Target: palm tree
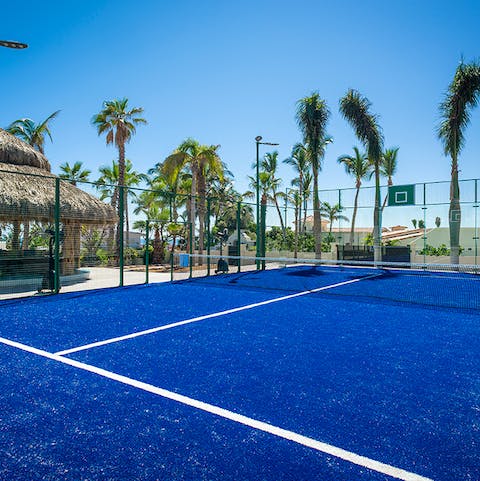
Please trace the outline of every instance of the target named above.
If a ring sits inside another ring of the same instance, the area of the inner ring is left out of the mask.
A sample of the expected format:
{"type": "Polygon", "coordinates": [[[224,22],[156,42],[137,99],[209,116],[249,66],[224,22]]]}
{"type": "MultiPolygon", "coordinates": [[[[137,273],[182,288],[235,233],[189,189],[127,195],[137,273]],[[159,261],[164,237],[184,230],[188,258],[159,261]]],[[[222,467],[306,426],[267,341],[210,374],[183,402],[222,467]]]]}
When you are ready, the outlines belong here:
{"type": "MultiPolygon", "coordinates": [[[[298,177],[292,181],[292,185],[298,186],[298,190],[302,199],[304,188],[304,177],[310,168],[310,164],[306,147],[302,143],[298,143],[293,146],[291,156],[283,161],[285,163],[292,166],[298,174],[298,177]]],[[[300,202],[299,209],[298,214],[297,212],[299,225],[298,226],[298,230],[301,231],[302,207],[302,202],[300,202]]]]}
{"type": "Polygon", "coordinates": [[[312,165],[313,181],[313,195],[314,223],[313,227],[315,242],[315,252],[316,258],[321,258],[321,228],[320,205],[318,187],[318,175],[321,168],[321,162],[324,156],[326,145],[333,140],[326,135],[326,126],[330,113],[325,101],[321,99],[318,93],[314,92],[311,96],[300,99],[297,103],[296,119],[299,127],[303,135],[303,141],[307,149],[308,155],[312,165]]]}
{"type": "Polygon", "coordinates": [[[303,208],[304,214],[303,221],[303,225],[301,230],[304,235],[306,231],[306,222],[308,210],[308,203],[311,197],[312,191],[313,176],[311,172],[307,171],[303,177],[303,191],[301,193],[303,200],[303,208]]]}
{"type": "Polygon", "coordinates": [[[372,166],[367,157],[366,154],[360,152],[360,151],[357,147],[353,147],[354,151],[354,156],[345,155],[341,156],[337,159],[339,163],[344,165],[347,174],[355,176],[355,185],[356,189],[350,235],[350,244],[353,245],[354,241],[354,235],[355,223],[358,207],[358,198],[363,179],[367,178],[371,171],[372,166]]]}
{"type": "MultiPolygon", "coordinates": [[[[399,148],[394,148],[386,149],[382,156],[382,160],[380,168],[380,173],[382,176],[387,178],[387,183],[388,187],[392,186],[393,182],[392,178],[395,174],[397,169],[397,156],[399,148]]],[[[388,197],[388,192],[384,199],[382,206],[382,211],[384,210],[388,197]]]]}
{"type": "Polygon", "coordinates": [[[78,182],[88,182],[91,171],[87,169],[83,169],[82,162],[78,161],[71,165],[67,162],[59,166],[62,172],[58,175],[62,179],[68,180],[72,185],[76,186],[78,182]]]}
{"type": "Polygon", "coordinates": [[[340,112],[345,119],[351,124],[358,138],[366,148],[368,157],[373,163],[375,179],[375,196],[374,219],[374,228],[373,232],[374,240],[374,258],[375,262],[381,261],[381,220],[380,197],[380,170],[383,147],[383,138],[377,116],[370,113],[371,102],[357,91],[350,89],[343,98],[340,99],[340,112]]]}
{"type": "Polygon", "coordinates": [[[327,202],[322,202],[320,209],[321,214],[323,214],[324,218],[329,219],[329,238],[331,238],[333,224],[335,221],[342,220],[347,222],[350,220],[345,216],[341,214],[343,209],[340,204],[331,205],[327,202]]]}
{"type": "Polygon", "coordinates": [[[282,215],[279,206],[278,199],[285,195],[284,193],[277,191],[281,185],[282,180],[276,176],[277,171],[278,167],[278,151],[275,151],[271,153],[266,153],[261,163],[262,170],[270,175],[270,180],[269,185],[271,196],[270,194],[270,199],[274,202],[280,221],[282,232],[283,238],[285,241],[285,227],[282,215]]]}
{"type": "MultiPolygon", "coordinates": [[[[143,181],[147,181],[147,176],[133,170],[133,164],[129,159],[125,159],[124,182],[120,184],[119,179],[120,171],[119,164],[113,159],[111,167],[104,166],[99,169],[101,175],[96,184],[101,194],[101,200],[105,200],[106,198],[110,198],[112,207],[117,208],[119,191],[118,186],[125,185],[124,197],[126,205],[128,205],[128,197],[136,198],[137,195],[132,188],[137,186],[143,181]]],[[[127,247],[129,244],[129,218],[128,207],[125,211],[125,222],[126,236],[125,240],[127,247]]]]}
{"type": "Polygon", "coordinates": [[[43,121],[37,124],[32,119],[26,118],[18,119],[11,123],[6,129],[7,131],[16,136],[33,147],[41,153],[44,154],[45,137],[48,136],[52,142],[52,138],[49,126],[49,122],[58,116],[61,110],[57,110],[49,116],[43,121]]]}
{"type": "MultiPolygon", "coordinates": [[[[41,153],[44,154],[45,137],[47,134],[52,142],[52,138],[49,126],[49,122],[55,118],[60,113],[60,109],[47,117],[44,121],[37,124],[32,119],[24,118],[16,120],[9,125],[6,130],[30,145],[41,153]]],[[[22,249],[24,250],[28,248],[30,233],[29,234],[30,226],[28,221],[23,223],[23,231],[24,229],[22,249]]],[[[20,221],[14,221],[14,245],[19,245],[18,237],[20,232],[20,221]]]]}
{"type": "Polygon", "coordinates": [[[470,109],[476,106],[478,102],[480,89],[480,67],[477,63],[466,64],[462,61],[457,68],[444,100],[440,106],[440,111],[442,120],[438,130],[438,135],[443,145],[445,155],[449,155],[451,159],[450,203],[449,212],[450,248],[450,260],[452,264],[459,264],[459,243],[461,220],[460,195],[458,173],[458,157],[465,142],[464,133],[470,119],[470,109]]]}
{"type": "MultiPolygon", "coordinates": [[[[215,172],[222,177],[223,173],[223,166],[218,153],[219,145],[202,145],[194,139],[188,138],[177,148],[175,152],[166,158],[163,164],[165,172],[167,176],[186,167],[190,169],[192,176],[191,193],[190,206],[188,210],[189,221],[195,226],[196,214],[196,198],[198,194],[199,236],[199,247],[198,251],[199,255],[203,255],[204,231],[206,208],[206,192],[207,188],[206,181],[207,171],[215,172]]],[[[199,263],[201,266],[202,262],[200,257],[199,263]]]]}
{"type": "MultiPolygon", "coordinates": [[[[125,171],[126,167],[125,158],[125,144],[130,141],[131,137],[135,134],[137,125],[143,124],[147,123],[145,119],[139,116],[143,113],[143,108],[136,107],[129,110],[128,102],[127,98],[104,101],[102,110],[92,118],[92,123],[97,129],[98,135],[106,134],[106,145],[115,144],[118,150],[119,155],[118,160],[118,186],[125,186],[125,171]]],[[[124,196],[124,205],[118,208],[127,211],[127,196],[124,196]]],[[[120,224],[117,228],[120,229],[120,224]]]]}

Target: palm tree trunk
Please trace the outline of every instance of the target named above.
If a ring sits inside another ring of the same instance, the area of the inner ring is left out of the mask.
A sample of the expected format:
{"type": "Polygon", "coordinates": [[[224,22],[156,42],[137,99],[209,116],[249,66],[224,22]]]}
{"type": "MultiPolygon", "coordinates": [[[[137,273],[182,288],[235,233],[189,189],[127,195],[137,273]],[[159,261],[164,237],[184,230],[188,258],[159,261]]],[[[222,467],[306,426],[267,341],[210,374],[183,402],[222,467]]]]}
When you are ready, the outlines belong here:
{"type": "Polygon", "coordinates": [[[281,211],[279,207],[276,195],[276,193],[274,193],[274,200],[277,212],[279,216],[283,238],[285,240],[286,237],[285,232],[285,227],[282,216],[281,211]]]}
{"type": "Polygon", "coordinates": [[[377,160],[375,163],[375,196],[374,219],[374,227],[373,231],[374,243],[374,262],[380,262],[382,257],[381,252],[381,219],[380,196],[380,182],[379,163],[377,160]]]}
{"type": "Polygon", "coordinates": [[[203,266],[203,261],[202,259],[204,243],[205,232],[206,202],[206,180],[204,175],[199,172],[198,179],[198,204],[199,226],[199,245],[198,249],[199,259],[198,264],[203,266]]]}
{"type": "Polygon", "coordinates": [[[128,202],[128,188],[124,188],[124,208],[125,228],[125,244],[128,248],[129,246],[129,223],[128,202]]]}
{"type": "Polygon", "coordinates": [[[354,207],[352,217],[350,236],[350,245],[352,245],[353,247],[354,241],[354,236],[355,224],[358,206],[358,200],[361,183],[357,181],[355,198],[354,201],[354,207]]]}
{"type": "Polygon", "coordinates": [[[153,245],[152,258],[152,263],[155,264],[160,264],[162,261],[161,243],[161,239],[158,225],[155,225],[155,229],[153,245]]]}
{"type": "Polygon", "coordinates": [[[461,220],[461,215],[460,196],[458,174],[458,167],[456,155],[455,153],[452,157],[451,182],[450,187],[449,227],[450,235],[450,260],[451,264],[459,264],[459,253],[460,255],[459,243],[461,220]]]}
{"type": "MultiPolygon", "coordinates": [[[[196,205],[197,183],[197,172],[196,168],[192,165],[192,182],[191,187],[190,210],[190,223],[192,227],[191,229],[192,235],[192,239],[189,239],[189,241],[192,245],[192,254],[195,249],[195,234],[196,212],[196,205]]],[[[194,265],[192,258],[191,261],[194,265]]]]}
{"type": "MultiPolygon", "coordinates": [[[[386,193],[381,209],[382,213],[386,205],[386,203],[388,199],[388,191],[387,189],[387,195],[386,193]]],[[[388,187],[392,186],[393,184],[393,182],[391,176],[389,176],[388,179],[388,187]]]]}
{"type": "Polygon", "coordinates": [[[300,169],[299,178],[299,186],[300,202],[298,206],[298,230],[299,232],[303,229],[301,229],[302,211],[302,205],[303,185],[303,173],[300,169]]]}
{"type": "MultiPolygon", "coordinates": [[[[125,180],[125,146],[123,142],[118,145],[119,157],[119,166],[118,164],[119,169],[118,182],[119,186],[124,186],[125,180]]],[[[117,228],[116,249],[118,255],[120,247],[119,244],[121,236],[120,229],[124,226],[121,226],[119,221],[117,228]]],[[[119,206],[119,209],[123,209],[123,212],[125,212],[125,202],[123,205],[119,206]]],[[[125,195],[125,189],[124,192],[125,195]]]]}
{"type": "Polygon", "coordinates": [[[295,220],[294,227],[295,225],[294,245],[294,258],[298,258],[298,237],[300,225],[299,220],[299,214],[301,207],[301,196],[299,205],[296,201],[295,210],[295,220]]]}
{"type": "Polygon", "coordinates": [[[313,225],[313,229],[315,245],[315,259],[321,259],[321,246],[322,242],[321,235],[321,226],[320,205],[318,189],[318,166],[316,163],[312,163],[313,179],[313,206],[314,212],[313,225]]]}

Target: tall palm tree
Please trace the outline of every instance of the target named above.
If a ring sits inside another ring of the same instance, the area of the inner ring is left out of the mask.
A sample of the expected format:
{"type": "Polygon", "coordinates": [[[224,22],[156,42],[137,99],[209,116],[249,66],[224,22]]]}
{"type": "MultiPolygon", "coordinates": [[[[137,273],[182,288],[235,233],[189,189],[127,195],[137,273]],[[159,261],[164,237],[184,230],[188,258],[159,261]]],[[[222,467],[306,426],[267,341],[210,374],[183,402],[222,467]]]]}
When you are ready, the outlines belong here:
{"type": "Polygon", "coordinates": [[[443,145],[445,155],[449,155],[451,160],[450,204],[449,211],[450,247],[450,260],[452,264],[459,264],[459,244],[461,220],[460,195],[458,173],[458,158],[465,141],[464,132],[470,121],[470,109],[477,105],[480,93],[480,67],[477,63],[466,64],[461,62],[457,69],[443,101],[440,106],[441,123],[438,129],[438,135],[443,145]]]}
{"type": "MultiPolygon", "coordinates": [[[[387,183],[388,187],[393,186],[393,179],[392,179],[396,172],[397,168],[397,158],[399,147],[386,149],[382,156],[382,159],[380,169],[380,173],[382,176],[387,178],[387,183]]],[[[383,211],[387,201],[388,197],[388,192],[384,199],[381,210],[383,211]]]]}
{"type": "MultiPolygon", "coordinates": [[[[104,101],[102,110],[92,118],[92,123],[96,127],[98,135],[106,134],[106,145],[113,144],[118,148],[118,186],[125,186],[125,171],[126,167],[125,158],[125,145],[136,132],[136,126],[148,123],[144,118],[139,116],[143,113],[143,108],[139,107],[129,108],[127,98],[104,101]]],[[[125,194],[124,199],[124,205],[118,208],[127,211],[127,199],[125,194]]],[[[120,229],[120,224],[117,228],[120,229]]]]}
{"type": "MultiPolygon", "coordinates": [[[[198,251],[199,255],[203,255],[204,236],[204,232],[206,209],[207,171],[212,171],[218,173],[218,175],[223,175],[223,166],[218,153],[219,145],[202,145],[194,139],[188,138],[177,148],[175,152],[166,158],[163,164],[166,175],[170,175],[173,171],[180,170],[186,167],[190,169],[192,176],[191,193],[190,206],[188,212],[190,222],[195,226],[196,214],[196,208],[198,203],[199,229],[199,246],[198,251]]],[[[201,257],[198,264],[202,264],[201,257]]]]}
{"type": "Polygon", "coordinates": [[[24,118],[16,120],[9,125],[6,129],[7,131],[16,136],[33,147],[41,153],[44,154],[45,137],[48,136],[52,142],[52,139],[49,124],[53,119],[57,117],[61,110],[57,110],[40,123],[35,123],[32,119],[24,118]]]}
{"type": "Polygon", "coordinates": [[[270,199],[274,202],[280,221],[283,238],[285,241],[285,227],[284,222],[279,206],[278,199],[285,195],[285,194],[279,191],[282,181],[277,175],[278,163],[278,150],[270,153],[266,153],[261,163],[262,170],[270,175],[270,180],[269,184],[270,190],[270,199]]]}
{"type": "Polygon", "coordinates": [[[355,224],[358,207],[358,200],[361,184],[362,186],[362,180],[368,177],[371,171],[372,166],[367,157],[366,154],[360,152],[360,151],[357,147],[353,147],[354,151],[354,156],[345,155],[341,156],[337,159],[339,163],[344,165],[347,174],[355,176],[355,183],[356,191],[354,201],[349,243],[353,246],[354,240],[354,234],[355,224]]]}
{"type": "Polygon", "coordinates": [[[60,165],[61,172],[59,175],[60,178],[69,181],[72,185],[76,186],[78,182],[88,182],[91,171],[87,169],[83,169],[83,165],[81,161],[77,161],[72,166],[67,162],[60,165]]]}
{"type": "Polygon", "coordinates": [[[313,180],[313,195],[314,223],[313,227],[315,242],[315,252],[316,258],[321,258],[321,228],[320,205],[318,187],[318,175],[321,168],[321,162],[324,156],[326,145],[333,140],[326,135],[326,125],[330,116],[330,112],[325,101],[319,97],[318,92],[314,92],[308,97],[302,98],[297,102],[296,119],[299,127],[303,135],[303,141],[307,149],[309,158],[312,166],[313,180]]]}
{"type": "Polygon", "coordinates": [[[368,157],[373,163],[375,179],[375,190],[374,227],[373,231],[374,241],[374,258],[375,262],[381,261],[381,219],[380,196],[380,170],[383,148],[383,137],[378,121],[378,117],[370,112],[371,103],[367,98],[362,96],[357,90],[350,89],[340,101],[340,112],[345,119],[351,124],[358,138],[366,148],[368,157]]]}
{"type": "MultiPolygon", "coordinates": [[[[291,156],[283,161],[285,163],[292,166],[299,176],[292,181],[292,185],[298,186],[298,191],[302,201],[302,199],[304,188],[304,177],[310,168],[310,162],[308,156],[308,152],[305,146],[301,143],[298,143],[293,146],[291,156]]],[[[302,202],[300,202],[298,214],[298,230],[301,231],[302,207],[302,202]]]]}
{"type": "Polygon", "coordinates": [[[331,237],[333,225],[334,221],[342,220],[347,222],[350,220],[345,216],[341,214],[343,209],[339,203],[332,205],[325,201],[326,202],[322,202],[320,209],[321,213],[329,222],[329,238],[331,237]]]}

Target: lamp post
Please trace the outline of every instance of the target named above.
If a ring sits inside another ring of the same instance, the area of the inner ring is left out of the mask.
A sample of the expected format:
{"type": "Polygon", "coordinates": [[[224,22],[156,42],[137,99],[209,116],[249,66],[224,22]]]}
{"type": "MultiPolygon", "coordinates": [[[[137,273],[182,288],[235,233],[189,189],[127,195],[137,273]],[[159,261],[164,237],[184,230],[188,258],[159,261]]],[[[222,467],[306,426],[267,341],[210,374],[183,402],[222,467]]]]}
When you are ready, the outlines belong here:
{"type": "Polygon", "coordinates": [[[0,46],[1,46],[14,49],[24,49],[28,47],[28,45],[27,44],[14,41],[12,41],[0,40],[0,46]]]}
{"type": "MultiPolygon", "coordinates": [[[[260,229],[260,200],[259,177],[259,146],[262,145],[278,146],[278,143],[262,142],[262,136],[255,137],[256,147],[256,258],[260,257],[260,236],[261,238],[260,229]]],[[[260,263],[261,262],[257,261],[257,269],[260,269],[260,263]]]]}

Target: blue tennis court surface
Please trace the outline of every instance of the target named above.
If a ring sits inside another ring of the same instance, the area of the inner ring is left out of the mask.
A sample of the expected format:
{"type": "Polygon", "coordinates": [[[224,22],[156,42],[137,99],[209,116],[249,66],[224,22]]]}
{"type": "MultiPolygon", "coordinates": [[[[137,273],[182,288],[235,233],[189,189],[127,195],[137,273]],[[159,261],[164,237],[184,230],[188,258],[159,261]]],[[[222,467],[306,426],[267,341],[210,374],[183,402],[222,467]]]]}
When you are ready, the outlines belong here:
{"type": "Polygon", "coordinates": [[[465,274],[396,272],[382,273],[375,269],[295,268],[227,275],[166,284],[122,288],[0,303],[0,346],[2,387],[0,479],[139,480],[173,479],[198,480],[298,480],[358,481],[374,480],[480,480],[480,313],[478,276],[465,274]]]}

